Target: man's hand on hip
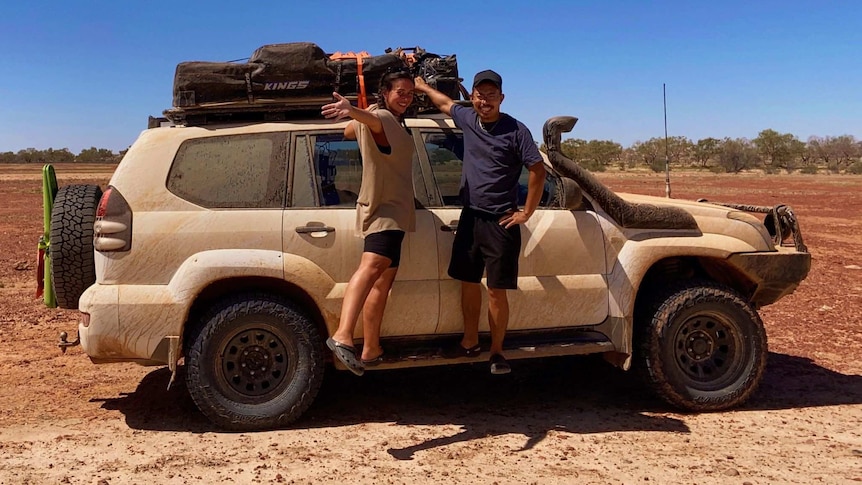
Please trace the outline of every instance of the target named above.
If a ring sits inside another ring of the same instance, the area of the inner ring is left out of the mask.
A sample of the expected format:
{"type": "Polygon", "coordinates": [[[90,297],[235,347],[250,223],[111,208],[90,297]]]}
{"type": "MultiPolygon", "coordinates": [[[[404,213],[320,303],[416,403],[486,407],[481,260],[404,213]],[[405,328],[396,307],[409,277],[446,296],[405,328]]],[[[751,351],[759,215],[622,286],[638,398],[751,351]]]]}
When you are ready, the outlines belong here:
{"type": "Polygon", "coordinates": [[[529,217],[524,211],[518,210],[513,212],[508,213],[499,220],[499,224],[503,226],[507,229],[514,225],[523,224],[529,220],[529,217]]]}

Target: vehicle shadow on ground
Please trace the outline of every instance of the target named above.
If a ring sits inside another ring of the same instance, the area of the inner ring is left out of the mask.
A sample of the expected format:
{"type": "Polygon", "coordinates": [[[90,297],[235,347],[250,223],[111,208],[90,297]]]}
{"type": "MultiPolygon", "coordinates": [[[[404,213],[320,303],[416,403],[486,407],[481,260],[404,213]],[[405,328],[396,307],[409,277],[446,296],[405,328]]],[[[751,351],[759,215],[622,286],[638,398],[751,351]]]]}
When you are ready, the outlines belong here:
{"type": "Polygon", "coordinates": [[[862,375],[842,374],[818,365],[808,358],[776,353],[769,353],[766,372],[757,391],[742,409],[749,410],[774,410],[839,405],[851,405],[862,404],[862,375]]]}
{"type": "MultiPolygon", "coordinates": [[[[620,372],[593,355],[513,362],[513,373],[506,376],[489,375],[487,363],[369,372],[360,378],[346,372],[328,371],[317,400],[293,428],[337,427],[370,422],[384,422],[405,425],[453,425],[462,428],[453,435],[435,438],[408,448],[388,450],[397,459],[409,459],[417,451],[494,435],[521,434],[527,438],[523,450],[529,449],[551,432],[582,434],[609,432],[646,431],[688,433],[689,429],[677,411],[656,398],[640,384],[633,372],[620,372]]],[[[758,391],[741,410],[772,410],[862,403],[862,376],[841,374],[819,366],[806,358],[770,353],[766,373],[758,391]]],[[[102,407],[123,413],[132,429],[201,432],[218,432],[195,407],[184,386],[181,372],[171,390],[166,389],[170,374],[166,367],[149,373],[134,392],[119,397],[102,400],[102,407]]]]}

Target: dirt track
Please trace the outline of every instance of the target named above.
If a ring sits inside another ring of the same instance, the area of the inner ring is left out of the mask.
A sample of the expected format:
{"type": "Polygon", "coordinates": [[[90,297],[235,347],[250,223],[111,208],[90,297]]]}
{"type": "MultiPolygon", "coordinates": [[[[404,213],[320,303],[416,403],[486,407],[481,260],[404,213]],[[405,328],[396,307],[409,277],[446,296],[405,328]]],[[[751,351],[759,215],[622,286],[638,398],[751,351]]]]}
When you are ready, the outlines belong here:
{"type": "MultiPolygon", "coordinates": [[[[615,370],[594,358],[562,358],[536,362],[515,362],[514,373],[503,378],[489,376],[485,365],[374,372],[358,379],[348,373],[328,372],[322,392],[306,416],[289,430],[236,434],[218,432],[197,411],[180,384],[167,391],[168,370],[123,364],[95,366],[75,347],[63,356],[54,344],[61,329],[75,335],[75,312],[45,309],[34,297],[35,244],[41,231],[41,200],[37,169],[0,167],[0,351],[0,483],[341,483],[730,483],[857,483],[862,481],[862,199],[862,178],[850,176],[673,175],[673,197],[768,205],[785,202],[795,208],[814,261],[811,274],[794,294],[761,311],[769,335],[770,355],[764,382],[746,406],[732,412],[695,415],[679,414],[640,390],[632,376],[615,370]]],[[[662,175],[600,175],[614,190],[665,195],[662,175]]],[[[78,176],[62,166],[57,169],[61,184],[85,182],[105,184],[109,175],[96,168],[78,176]]]]}

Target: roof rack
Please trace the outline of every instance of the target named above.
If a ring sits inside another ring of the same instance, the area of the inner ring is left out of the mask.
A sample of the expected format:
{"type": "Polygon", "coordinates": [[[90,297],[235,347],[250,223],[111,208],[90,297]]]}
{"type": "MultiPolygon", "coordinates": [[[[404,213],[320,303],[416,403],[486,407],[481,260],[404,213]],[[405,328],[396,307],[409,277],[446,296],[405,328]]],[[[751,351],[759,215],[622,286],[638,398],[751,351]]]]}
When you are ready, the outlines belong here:
{"type": "Polygon", "coordinates": [[[318,97],[316,98],[302,98],[273,100],[257,99],[252,103],[244,101],[203,104],[185,108],[173,107],[164,111],[164,116],[169,120],[178,125],[203,125],[239,121],[284,121],[292,119],[309,118],[322,118],[320,111],[322,106],[332,101],[332,97],[318,97]]]}
{"type": "MultiPolygon", "coordinates": [[[[244,101],[203,104],[185,108],[173,107],[163,111],[164,118],[156,118],[150,117],[149,128],[168,125],[203,126],[213,124],[244,122],[271,122],[297,120],[325,119],[321,114],[322,106],[333,101],[331,97],[307,97],[293,99],[265,100],[257,99],[252,103],[244,101]]],[[[418,115],[440,113],[435,109],[422,108],[414,105],[406,115],[413,118],[418,115]]],[[[344,96],[356,106],[357,96],[344,96]]],[[[469,101],[457,100],[457,104],[470,105],[469,101]]],[[[370,97],[369,102],[376,103],[376,97],[370,97]]]]}

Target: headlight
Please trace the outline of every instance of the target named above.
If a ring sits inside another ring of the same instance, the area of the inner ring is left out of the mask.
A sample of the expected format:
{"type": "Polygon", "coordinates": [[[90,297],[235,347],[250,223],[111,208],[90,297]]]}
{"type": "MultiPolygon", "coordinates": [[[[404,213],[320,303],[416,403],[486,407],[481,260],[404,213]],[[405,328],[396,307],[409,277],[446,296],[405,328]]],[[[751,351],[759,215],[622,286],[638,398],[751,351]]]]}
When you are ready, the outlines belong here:
{"type": "Polygon", "coordinates": [[[774,245],[772,237],[762,222],[754,216],[748,213],[741,211],[731,211],[727,213],[727,218],[730,219],[746,223],[753,227],[760,235],[766,243],[767,247],[774,248],[774,245]]]}

